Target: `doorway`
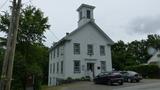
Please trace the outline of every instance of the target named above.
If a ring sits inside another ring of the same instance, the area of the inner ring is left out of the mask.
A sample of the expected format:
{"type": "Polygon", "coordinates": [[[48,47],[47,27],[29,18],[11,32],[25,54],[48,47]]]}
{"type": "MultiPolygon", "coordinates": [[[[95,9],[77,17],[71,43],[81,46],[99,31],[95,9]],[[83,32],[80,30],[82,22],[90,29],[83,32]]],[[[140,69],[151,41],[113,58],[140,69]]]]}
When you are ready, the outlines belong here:
{"type": "Polygon", "coordinates": [[[93,78],[95,76],[94,65],[94,63],[87,63],[87,71],[91,71],[93,74],[93,78]]]}

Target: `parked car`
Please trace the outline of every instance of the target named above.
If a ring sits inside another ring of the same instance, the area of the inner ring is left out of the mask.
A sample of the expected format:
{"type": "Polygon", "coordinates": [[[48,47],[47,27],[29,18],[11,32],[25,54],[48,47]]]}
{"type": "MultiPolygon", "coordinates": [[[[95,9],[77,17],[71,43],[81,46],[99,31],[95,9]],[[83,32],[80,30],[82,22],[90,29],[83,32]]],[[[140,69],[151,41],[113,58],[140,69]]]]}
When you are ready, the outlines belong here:
{"type": "Polygon", "coordinates": [[[136,72],[132,71],[120,71],[120,73],[121,73],[123,77],[125,82],[131,82],[129,83],[136,82],[140,82],[141,79],[142,81],[142,76],[136,72]]]}
{"type": "Polygon", "coordinates": [[[95,84],[101,84],[99,83],[111,85],[115,83],[120,84],[118,85],[123,85],[123,79],[122,75],[118,72],[103,72],[101,73],[95,77],[93,81],[94,81],[95,84]]]}

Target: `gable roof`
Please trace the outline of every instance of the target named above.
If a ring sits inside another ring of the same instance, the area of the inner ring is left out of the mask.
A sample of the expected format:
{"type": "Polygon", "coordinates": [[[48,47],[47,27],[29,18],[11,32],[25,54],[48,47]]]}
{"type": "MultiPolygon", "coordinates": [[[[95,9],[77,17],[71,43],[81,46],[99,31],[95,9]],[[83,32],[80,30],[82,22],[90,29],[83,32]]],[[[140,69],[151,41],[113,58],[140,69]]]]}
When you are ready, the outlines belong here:
{"type": "Polygon", "coordinates": [[[69,41],[71,40],[67,37],[69,37],[74,34],[80,30],[82,29],[80,28],[82,28],[89,24],[93,25],[100,33],[109,43],[107,44],[112,45],[114,44],[114,41],[107,35],[106,34],[98,25],[91,20],[89,21],[85,24],[79,27],[67,35],[57,42],[51,47],[51,50],[62,43],[66,43],[64,42],[69,41]]]}
{"type": "Polygon", "coordinates": [[[160,51],[158,50],[148,61],[147,63],[149,64],[152,63],[156,62],[160,62],[160,51]]]}

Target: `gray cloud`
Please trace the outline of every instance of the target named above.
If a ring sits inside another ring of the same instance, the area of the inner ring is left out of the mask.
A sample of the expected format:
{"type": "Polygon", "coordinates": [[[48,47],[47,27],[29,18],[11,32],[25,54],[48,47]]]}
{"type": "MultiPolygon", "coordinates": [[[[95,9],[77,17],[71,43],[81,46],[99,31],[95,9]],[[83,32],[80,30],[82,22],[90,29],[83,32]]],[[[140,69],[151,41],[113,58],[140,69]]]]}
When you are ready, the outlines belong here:
{"type": "Polygon", "coordinates": [[[129,32],[138,33],[143,33],[147,34],[152,33],[158,33],[156,32],[160,31],[160,15],[153,17],[145,17],[137,18],[130,22],[129,25],[129,29],[128,27],[129,31],[129,32]]]}

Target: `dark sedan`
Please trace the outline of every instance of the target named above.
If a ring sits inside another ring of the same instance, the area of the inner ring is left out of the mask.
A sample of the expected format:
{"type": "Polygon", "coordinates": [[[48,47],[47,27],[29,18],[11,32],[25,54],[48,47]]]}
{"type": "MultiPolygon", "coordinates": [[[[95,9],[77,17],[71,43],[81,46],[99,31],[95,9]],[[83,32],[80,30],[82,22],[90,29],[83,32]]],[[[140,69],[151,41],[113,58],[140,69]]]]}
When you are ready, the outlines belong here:
{"type": "Polygon", "coordinates": [[[97,84],[101,84],[99,83],[111,85],[115,83],[118,83],[119,85],[123,85],[123,78],[121,74],[117,72],[104,72],[102,73],[101,73],[97,76],[94,78],[94,83],[97,84]]]}
{"type": "Polygon", "coordinates": [[[136,72],[132,71],[122,71],[119,73],[121,73],[123,77],[125,82],[131,82],[129,83],[136,82],[140,82],[141,79],[142,81],[142,76],[136,72]]]}

